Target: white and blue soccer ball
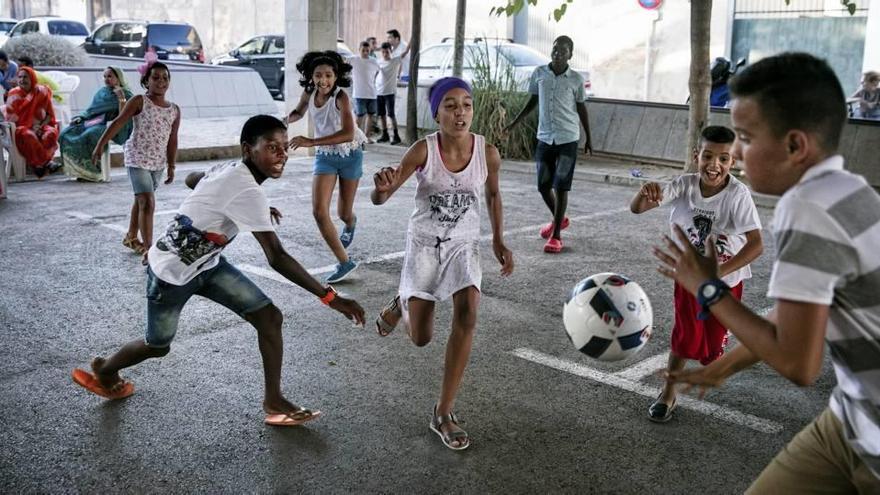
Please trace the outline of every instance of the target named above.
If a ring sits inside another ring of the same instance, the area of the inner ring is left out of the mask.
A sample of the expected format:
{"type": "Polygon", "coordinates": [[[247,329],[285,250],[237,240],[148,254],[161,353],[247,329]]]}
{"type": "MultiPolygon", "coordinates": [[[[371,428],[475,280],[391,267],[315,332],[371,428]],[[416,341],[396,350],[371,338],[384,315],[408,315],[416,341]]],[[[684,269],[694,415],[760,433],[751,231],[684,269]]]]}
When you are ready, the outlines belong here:
{"type": "Polygon", "coordinates": [[[600,273],[584,279],[574,287],[564,307],[563,313],[564,325],[568,336],[575,347],[583,353],[593,358],[604,361],[616,361],[628,358],[639,352],[648,341],[652,332],[653,316],[651,304],[646,294],[639,285],[623,275],[612,273],[600,273]]]}

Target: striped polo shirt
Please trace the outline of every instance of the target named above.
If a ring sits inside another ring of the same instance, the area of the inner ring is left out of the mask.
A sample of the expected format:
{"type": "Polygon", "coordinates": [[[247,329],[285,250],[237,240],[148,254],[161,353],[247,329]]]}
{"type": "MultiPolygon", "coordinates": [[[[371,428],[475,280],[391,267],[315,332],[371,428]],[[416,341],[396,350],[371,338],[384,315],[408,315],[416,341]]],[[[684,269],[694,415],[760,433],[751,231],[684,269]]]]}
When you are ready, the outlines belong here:
{"type": "Polygon", "coordinates": [[[844,170],[844,158],[837,154],[808,169],[799,182],[783,195],[776,208],[772,228],[777,243],[777,259],[773,267],[768,293],[771,298],[826,305],[830,307],[826,335],[838,384],[831,396],[830,407],[843,424],[847,440],[867,466],[880,478],[880,195],[860,176],[844,170]]]}

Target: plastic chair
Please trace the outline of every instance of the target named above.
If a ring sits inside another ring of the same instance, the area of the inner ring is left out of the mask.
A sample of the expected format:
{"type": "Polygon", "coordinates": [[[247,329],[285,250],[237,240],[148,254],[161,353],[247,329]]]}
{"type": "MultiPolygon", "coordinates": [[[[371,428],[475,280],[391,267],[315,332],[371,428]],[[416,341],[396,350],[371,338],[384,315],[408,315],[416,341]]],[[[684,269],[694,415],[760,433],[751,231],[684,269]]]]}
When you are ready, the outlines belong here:
{"type": "Polygon", "coordinates": [[[68,74],[62,71],[46,71],[40,73],[44,76],[53,80],[58,86],[57,94],[62,100],[60,103],[53,100],[53,105],[56,109],[56,113],[62,127],[66,127],[72,118],[70,104],[70,98],[74,91],[78,88],[80,81],[79,76],[68,74]]]}
{"type": "Polygon", "coordinates": [[[15,124],[11,122],[5,121],[0,123],[0,145],[5,153],[3,159],[5,163],[3,173],[7,178],[14,175],[16,180],[20,181],[25,178],[26,170],[26,162],[24,158],[17,149],[15,141],[15,124]]]}

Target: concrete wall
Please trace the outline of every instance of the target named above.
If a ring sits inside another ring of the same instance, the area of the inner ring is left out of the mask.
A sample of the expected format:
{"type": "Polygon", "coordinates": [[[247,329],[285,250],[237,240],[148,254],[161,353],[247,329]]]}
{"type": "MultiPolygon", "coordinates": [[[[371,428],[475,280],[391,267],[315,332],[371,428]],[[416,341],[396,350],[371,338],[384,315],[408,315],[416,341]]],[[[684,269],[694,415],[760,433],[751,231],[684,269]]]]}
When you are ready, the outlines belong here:
{"type": "MultiPolygon", "coordinates": [[[[262,113],[277,114],[278,108],[258,74],[254,70],[229,67],[205,66],[201,64],[175,63],[168,63],[173,77],[166,97],[179,106],[183,118],[199,118],[257,114],[262,113]]],[[[66,68],[38,68],[38,70],[59,70],[79,76],[80,84],[69,101],[73,115],[87,108],[96,92],[103,84],[103,70],[108,64],[122,67],[130,87],[135,94],[143,94],[144,90],[139,85],[140,75],[136,69],[140,61],[116,57],[94,57],[92,67],[66,68]]]]}

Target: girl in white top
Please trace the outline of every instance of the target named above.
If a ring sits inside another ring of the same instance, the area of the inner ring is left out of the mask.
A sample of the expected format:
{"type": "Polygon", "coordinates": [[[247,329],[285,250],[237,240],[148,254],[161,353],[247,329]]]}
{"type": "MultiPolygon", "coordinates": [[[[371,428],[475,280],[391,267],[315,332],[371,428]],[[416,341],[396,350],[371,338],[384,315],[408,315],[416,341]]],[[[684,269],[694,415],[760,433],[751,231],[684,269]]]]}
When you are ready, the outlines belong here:
{"type": "Polygon", "coordinates": [[[493,251],[501,266],[501,275],[506,276],[513,272],[513,255],[503,242],[502,207],[499,185],[500,155],[494,146],[484,143],[484,137],[470,133],[473,110],[470,86],[459,78],[442,78],[432,86],[430,96],[432,113],[440,128],[438,132],[418,141],[406,152],[398,169],[386,167],[374,175],[375,188],[371,197],[374,204],[383,204],[414,173],[417,179],[416,208],[409,221],[406,250],[398,295],[382,311],[376,321],[378,334],[388,336],[402,317],[415,346],[425,346],[432,338],[435,302],[453,297],[452,329],[448,340],[442,388],[431,418],[430,429],[439,435],[446,446],[460,451],[470,445],[470,438],[458,425],[452,409],[469,358],[480,297],[481,276],[479,243],[480,237],[480,189],[484,189],[493,235],[493,251]]]}
{"type": "Polygon", "coordinates": [[[148,62],[144,67],[140,85],[146,90],[146,95],[136,95],[126,103],[121,113],[103,133],[93,152],[92,161],[97,165],[108,142],[132,119],[134,124],[131,135],[124,145],[124,163],[130,179],[135,197],[131,210],[129,229],[122,244],[145,257],[142,263],[146,264],[147,252],[152,245],[153,217],[155,206],[155,193],[164,171],[167,176],[164,184],[170,184],[174,178],[178,128],[180,123],[180,109],[165,98],[170,82],[170,72],[167,66],[160,62],[148,62]],[[138,230],[142,238],[138,242],[138,230]]]}
{"type": "Polygon", "coordinates": [[[288,115],[287,122],[292,123],[302,119],[308,110],[314,124],[316,137],[296,136],[290,140],[290,148],[317,146],[314,168],[312,204],[314,218],[324,239],[339,262],[334,272],[326,280],[329,284],[343,280],[359,265],[349,257],[346,250],[353,240],[357,218],[352,209],[359,181],[362,175],[363,145],[366,141],[365,135],[355,126],[351,100],[341,88],[351,86],[350,72],[352,68],[336,51],[308,52],[296,66],[301,75],[300,84],[304,89],[296,108],[288,115]],[[339,179],[338,216],[344,223],[343,233],[338,238],[336,228],[330,217],[329,208],[338,176],[339,179]]]}

